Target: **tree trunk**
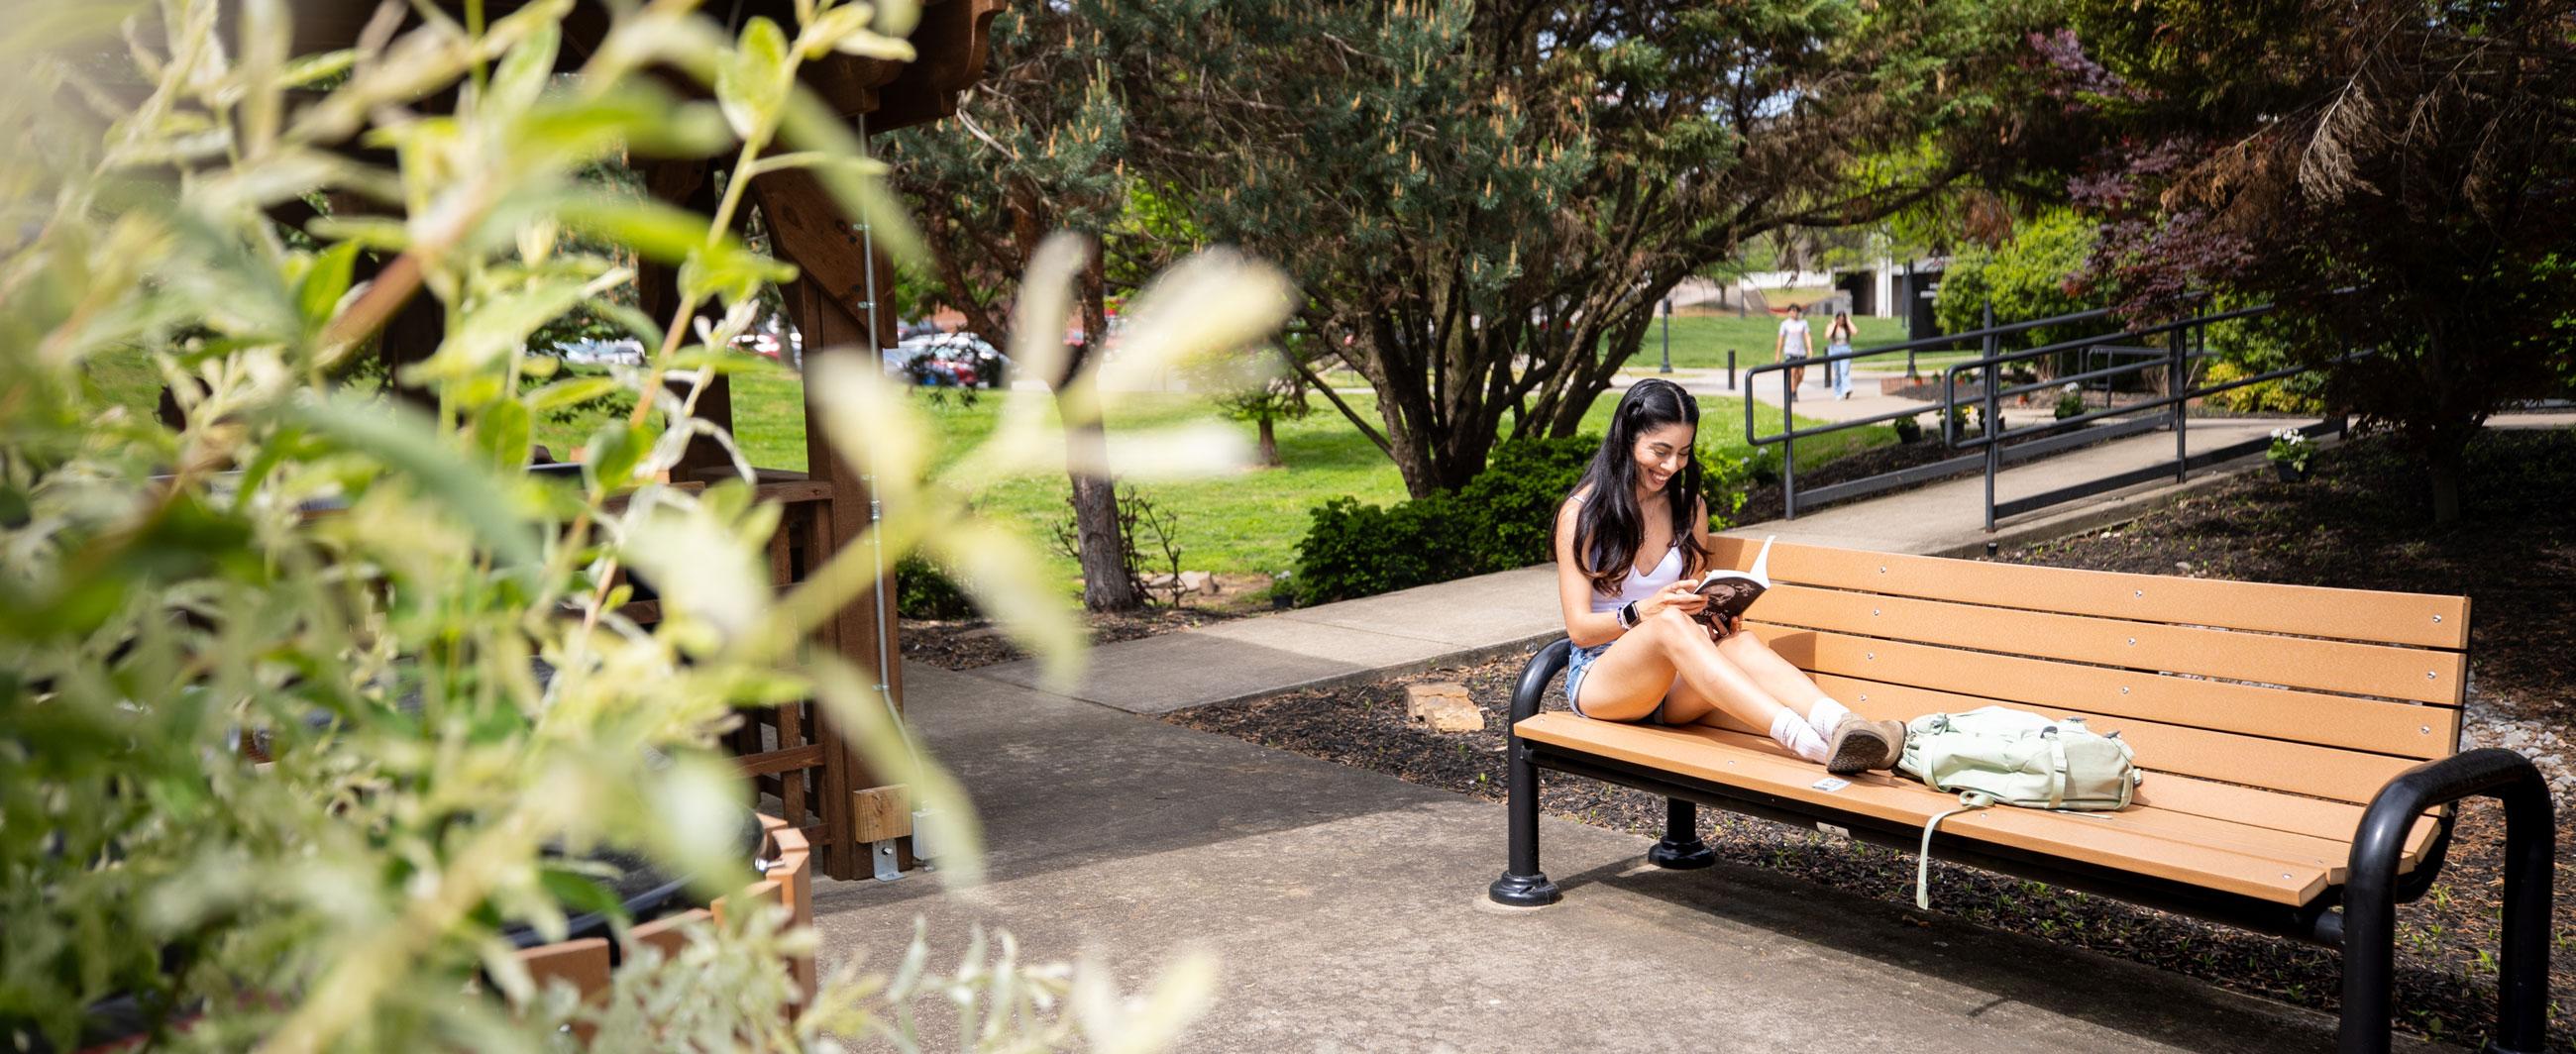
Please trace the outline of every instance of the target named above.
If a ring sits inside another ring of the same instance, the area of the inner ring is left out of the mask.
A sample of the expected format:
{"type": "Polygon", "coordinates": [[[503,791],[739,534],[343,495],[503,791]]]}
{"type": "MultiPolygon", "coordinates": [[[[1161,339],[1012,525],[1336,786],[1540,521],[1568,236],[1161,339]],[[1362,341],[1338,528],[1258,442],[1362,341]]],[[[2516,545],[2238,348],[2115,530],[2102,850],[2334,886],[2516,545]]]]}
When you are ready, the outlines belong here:
{"type": "Polygon", "coordinates": [[[1263,467],[1275,468],[1284,466],[1276,443],[1273,418],[1267,414],[1257,419],[1259,462],[1263,467]]]}
{"type": "MultiPolygon", "coordinates": [[[[1138,609],[1144,600],[1127,572],[1113,479],[1075,471],[1072,476],[1072,497],[1077,535],[1077,556],[1084,584],[1083,603],[1090,611],[1122,611],[1138,609]]],[[[1067,428],[1068,448],[1097,454],[1106,444],[1105,428],[1095,425],[1067,428]]]]}
{"type": "MultiPolygon", "coordinates": [[[[1090,611],[1127,611],[1142,607],[1143,598],[1127,569],[1113,476],[1093,476],[1074,466],[1070,470],[1077,537],[1077,555],[1084,583],[1084,605],[1090,611]]],[[[1076,286],[1083,331],[1083,343],[1071,359],[1068,376],[1057,381],[1058,393],[1073,376],[1098,366],[1094,356],[1105,354],[1105,273],[1101,254],[1096,243],[1076,286]]],[[[1059,393],[1059,408],[1067,423],[1067,447],[1073,466],[1106,463],[1106,431],[1098,416],[1097,395],[1091,408],[1066,408],[1059,393]]]]}
{"type": "Polygon", "coordinates": [[[2465,446],[2478,430],[2475,424],[2465,428],[2431,430],[2421,446],[2428,468],[2427,481],[2431,494],[2434,527],[2449,527],[2459,522],[2463,512],[2463,493],[2466,474],[2465,446]]]}

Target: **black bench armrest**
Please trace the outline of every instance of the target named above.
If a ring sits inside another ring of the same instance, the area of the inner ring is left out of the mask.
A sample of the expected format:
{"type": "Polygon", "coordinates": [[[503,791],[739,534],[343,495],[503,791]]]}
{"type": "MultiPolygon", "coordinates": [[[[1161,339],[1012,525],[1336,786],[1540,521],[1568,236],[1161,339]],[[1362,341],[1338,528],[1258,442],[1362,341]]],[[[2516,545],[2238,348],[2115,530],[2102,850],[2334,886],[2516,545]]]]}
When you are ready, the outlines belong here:
{"type": "Polygon", "coordinates": [[[1569,638],[1558,638],[1534,654],[1519,678],[1512,699],[1508,722],[1515,724],[1538,713],[1548,687],[1569,664],[1572,646],[1569,638]]]}
{"type": "MultiPolygon", "coordinates": [[[[2389,781],[2367,807],[2352,846],[2341,923],[2345,960],[2342,1050],[2387,1050],[2392,997],[2395,908],[2402,892],[2397,867],[2412,825],[2425,810],[2474,797],[2498,798],[2507,813],[2497,1032],[2488,1050],[2519,1052],[2541,1051],[2544,1040],[2555,829],[2555,818],[2547,783],[2533,762],[2510,750],[2487,747],[2416,765],[2389,781]]],[[[2440,841],[2418,866],[2418,894],[2440,865],[2440,841]]]]}

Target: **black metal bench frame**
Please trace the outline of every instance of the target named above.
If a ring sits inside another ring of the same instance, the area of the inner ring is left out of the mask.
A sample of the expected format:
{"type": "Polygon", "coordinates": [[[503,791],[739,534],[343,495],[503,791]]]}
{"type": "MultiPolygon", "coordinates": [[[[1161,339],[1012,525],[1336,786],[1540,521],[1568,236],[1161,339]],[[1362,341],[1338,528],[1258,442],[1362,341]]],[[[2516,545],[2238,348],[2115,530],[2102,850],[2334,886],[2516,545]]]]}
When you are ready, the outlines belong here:
{"type": "MultiPolygon", "coordinates": [[[[2530,760],[2509,750],[2488,747],[2418,764],[2392,779],[2368,805],[2352,845],[2347,880],[2299,908],[2040,853],[1946,839],[1937,843],[1935,858],[2343,950],[2343,1007],[2337,1049],[2345,1054],[2384,1054],[2391,1046],[2396,905],[2420,898],[2439,874],[2451,838],[2453,809],[2441,808],[2437,833],[2415,870],[2401,875],[2397,869],[2412,821],[2427,810],[2475,797],[2496,797],[2506,811],[2505,867],[2497,1029],[2482,1049],[2493,1054],[2539,1054],[2545,1043],[2555,818],[2546,781],[2530,760]]],[[[1533,655],[1517,683],[1511,706],[1507,756],[1508,866],[1487,893],[1505,906],[1538,907],[1556,902],[1561,893],[1539,868],[1539,769],[1548,769],[1656,793],[1668,799],[1667,832],[1646,854],[1650,863],[1675,870],[1712,866],[1715,854],[1697,835],[1697,806],[1704,804],[1794,825],[1833,824],[1864,841],[1915,853],[1921,829],[1826,806],[1632,764],[1517,736],[1518,723],[1537,714],[1546,691],[1566,667],[1572,643],[1560,638],[1533,655]]]]}

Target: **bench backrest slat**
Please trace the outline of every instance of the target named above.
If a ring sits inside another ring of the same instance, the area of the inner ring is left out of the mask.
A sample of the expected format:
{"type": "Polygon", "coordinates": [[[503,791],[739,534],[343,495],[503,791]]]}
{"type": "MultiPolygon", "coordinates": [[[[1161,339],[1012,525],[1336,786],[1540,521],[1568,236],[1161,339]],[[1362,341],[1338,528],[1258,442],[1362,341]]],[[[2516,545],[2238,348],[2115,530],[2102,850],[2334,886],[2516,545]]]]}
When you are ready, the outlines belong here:
{"type": "MultiPolygon", "coordinates": [[[[2062,715],[2083,714],[2101,731],[2122,731],[2148,771],[2353,804],[2364,802],[2398,772],[2419,761],[2457,752],[2467,667],[2466,598],[2119,574],[1780,544],[1770,554],[1773,588],[1747,614],[1755,632],[1855,709],[1896,717],[1998,704],[2062,715]]],[[[1720,538],[1716,558],[1735,567],[1749,564],[1759,544],[1720,538]]]]}
{"type": "MultiPolygon", "coordinates": [[[[2417,761],[2290,741],[2266,739],[2163,724],[2051,706],[2044,711],[2052,717],[2081,717],[2099,734],[2119,733],[2136,750],[2139,767],[2152,773],[2165,772],[2245,784],[2358,804],[2367,802],[2384,784],[2417,761]]],[[[1902,719],[1942,711],[1957,712],[1993,704],[1995,700],[1909,686],[1819,674],[1818,685],[1864,716],[1902,719]]]]}
{"type": "Polygon", "coordinates": [[[1781,581],[1747,615],[1766,622],[1884,638],[2151,671],[2167,671],[2286,686],[2458,705],[2465,679],[2464,653],[2154,623],[1820,589],[1781,581]]]}
{"type": "Polygon", "coordinates": [[[2323,745],[2421,759],[2444,758],[2456,752],[2461,712],[2453,707],[2350,697],[1932,646],[1748,622],[1748,627],[1789,661],[1805,670],[1985,697],[2023,708],[2062,708],[2270,738],[2303,740],[2323,745]]]}
{"type": "MultiPolygon", "coordinates": [[[[2466,597],[2343,589],[2069,569],[1866,552],[1783,542],[1774,546],[1769,568],[1775,580],[1824,588],[2059,613],[2457,650],[2467,648],[2469,603],[2466,597]]],[[[1747,568],[1760,546],[1759,540],[1720,536],[1713,555],[1722,566],[1747,568]]]]}

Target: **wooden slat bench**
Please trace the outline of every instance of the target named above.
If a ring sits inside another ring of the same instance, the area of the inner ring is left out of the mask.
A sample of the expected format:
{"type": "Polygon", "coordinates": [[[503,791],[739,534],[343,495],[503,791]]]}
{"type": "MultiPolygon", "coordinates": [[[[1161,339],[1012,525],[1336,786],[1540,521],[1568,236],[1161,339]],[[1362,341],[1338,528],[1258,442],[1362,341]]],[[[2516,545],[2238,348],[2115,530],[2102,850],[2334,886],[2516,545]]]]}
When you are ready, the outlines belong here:
{"type": "MultiPolygon", "coordinates": [[[[1997,704],[2068,716],[2131,741],[2147,777],[2132,808],[2115,813],[2061,813],[2000,807],[1951,817],[1934,840],[1935,857],[2344,949],[2343,1051],[2388,1050],[2396,904],[2420,897],[2443,866],[2456,800],[2499,797],[2508,815],[2497,1051],[2536,1052],[2543,1046],[2554,818],[2545,781],[2527,759],[2504,749],[2458,752],[2466,671],[2468,599],[2033,567],[1778,544],[1769,561],[1775,585],[1749,612],[1746,627],[1863,716],[1899,719],[1997,704]]],[[[1704,803],[1799,825],[1832,825],[1862,839],[1913,852],[1925,822],[1957,799],[1890,773],[1866,773],[1839,787],[1753,729],[1627,725],[1538,709],[1570,655],[1562,639],[1535,655],[1515,689],[1509,758],[1509,866],[1488,892],[1499,903],[1537,907],[1560,897],[1537,863],[1538,770],[1548,768],[1666,795],[1669,829],[1648,857],[1661,867],[1707,867],[1715,857],[1696,836],[1696,806],[1704,803]]],[[[1716,560],[1743,568],[1753,552],[1741,539],[1719,538],[1716,560]]]]}

